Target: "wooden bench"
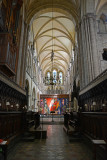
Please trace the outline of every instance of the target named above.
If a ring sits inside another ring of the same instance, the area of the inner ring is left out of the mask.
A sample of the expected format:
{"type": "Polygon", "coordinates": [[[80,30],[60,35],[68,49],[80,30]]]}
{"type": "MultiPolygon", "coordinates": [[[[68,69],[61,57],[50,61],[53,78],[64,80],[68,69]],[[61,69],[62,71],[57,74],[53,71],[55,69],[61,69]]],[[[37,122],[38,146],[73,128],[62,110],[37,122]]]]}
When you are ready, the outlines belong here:
{"type": "Polygon", "coordinates": [[[34,120],[29,120],[28,123],[28,128],[31,128],[34,124],[34,120]]]}
{"type": "Polygon", "coordinates": [[[0,147],[2,148],[2,152],[4,157],[4,160],[7,160],[7,149],[9,142],[10,141],[2,141],[4,142],[0,143],[0,147]]]}
{"type": "Polygon", "coordinates": [[[4,157],[4,160],[8,160],[7,159],[9,152],[11,152],[12,148],[15,146],[17,142],[19,142],[21,138],[21,134],[20,133],[16,134],[6,139],[6,138],[2,140],[4,141],[0,143],[0,147],[2,148],[2,152],[4,157]]]}
{"type": "Polygon", "coordinates": [[[99,145],[106,145],[106,142],[103,140],[91,140],[93,145],[94,145],[93,156],[93,160],[96,160],[96,146],[99,145]]]}
{"type": "Polygon", "coordinates": [[[33,127],[30,128],[29,133],[31,133],[34,137],[35,135],[35,139],[46,139],[47,137],[47,130],[42,128],[40,125],[39,127],[35,129],[34,125],[33,127]]]}

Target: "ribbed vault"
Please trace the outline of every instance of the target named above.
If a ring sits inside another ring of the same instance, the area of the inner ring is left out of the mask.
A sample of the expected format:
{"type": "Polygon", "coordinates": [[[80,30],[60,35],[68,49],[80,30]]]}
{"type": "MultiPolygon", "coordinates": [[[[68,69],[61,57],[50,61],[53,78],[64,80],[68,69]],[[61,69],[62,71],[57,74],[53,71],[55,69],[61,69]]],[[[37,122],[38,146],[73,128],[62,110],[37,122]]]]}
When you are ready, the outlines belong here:
{"type": "Polygon", "coordinates": [[[71,51],[73,47],[75,44],[75,27],[73,23],[70,18],[65,15],[64,14],[53,11],[54,12],[50,12],[42,14],[37,18],[35,18],[32,24],[32,31],[34,36],[34,40],[35,46],[40,64],[41,67],[44,72],[44,74],[47,70],[51,69],[52,65],[51,59],[51,55],[52,49],[54,52],[54,66],[65,73],[68,67],[70,61],[71,55],[71,51]]]}
{"type": "Polygon", "coordinates": [[[28,3],[27,9],[26,22],[31,24],[31,29],[33,33],[33,39],[35,46],[37,54],[38,59],[42,70],[44,74],[52,68],[51,55],[53,49],[54,52],[53,67],[61,71],[65,74],[69,66],[70,61],[72,54],[72,50],[75,45],[75,27],[78,22],[78,20],[79,0],[51,0],[43,0],[39,1],[35,0],[30,0],[29,5],[28,3]]]}
{"type": "Polygon", "coordinates": [[[27,12],[26,18],[26,22],[29,23],[30,23],[31,19],[35,16],[35,13],[37,17],[39,13],[40,14],[39,12],[43,12],[41,13],[47,12],[43,9],[48,9],[48,12],[50,7],[51,9],[53,4],[54,9],[55,7],[57,11],[61,10],[59,11],[65,14],[66,15],[70,15],[68,16],[74,18],[75,22],[78,22],[78,13],[80,5],[80,0],[40,0],[42,1],[36,0],[28,0],[27,4],[26,5],[26,14],[27,12]]]}

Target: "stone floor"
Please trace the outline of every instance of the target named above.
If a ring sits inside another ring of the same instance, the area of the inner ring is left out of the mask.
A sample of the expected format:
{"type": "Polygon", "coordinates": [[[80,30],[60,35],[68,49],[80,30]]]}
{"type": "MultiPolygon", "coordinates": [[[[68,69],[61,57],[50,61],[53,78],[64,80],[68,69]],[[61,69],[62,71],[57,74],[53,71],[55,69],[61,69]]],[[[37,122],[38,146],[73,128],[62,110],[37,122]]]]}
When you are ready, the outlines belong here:
{"type": "Polygon", "coordinates": [[[41,125],[42,123],[45,124],[64,124],[64,116],[62,115],[41,115],[40,118],[41,125]],[[50,123],[53,122],[55,123],[50,123]]]}
{"type": "Polygon", "coordinates": [[[91,151],[84,143],[80,142],[70,142],[69,139],[68,135],[64,132],[62,123],[59,125],[43,125],[43,129],[47,129],[47,139],[37,139],[33,142],[21,142],[18,144],[16,146],[13,150],[13,152],[9,155],[8,160],[92,160],[92,153],[91,151]]]}

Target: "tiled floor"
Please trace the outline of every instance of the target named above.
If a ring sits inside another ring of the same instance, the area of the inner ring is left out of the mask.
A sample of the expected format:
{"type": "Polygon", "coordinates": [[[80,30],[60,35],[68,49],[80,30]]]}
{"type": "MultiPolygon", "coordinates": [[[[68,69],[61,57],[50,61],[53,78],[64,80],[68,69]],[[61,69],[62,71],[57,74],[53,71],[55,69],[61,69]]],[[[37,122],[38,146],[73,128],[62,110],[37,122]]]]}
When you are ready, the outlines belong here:
{"type": "Polygon", "coordinates": [[[71,142],[70,143],[69,138],[63,129],[63,125],[59,124],[61,125],[44,125],[43,128],[46,129],[47,129],[47,139],[44,139],[36,140],[33,142],[22,142],[17,145],[13,150],[12,155],[11,153],[7,160],[92,160],[92,153],[86,145],[81,142],[71,142]]]}

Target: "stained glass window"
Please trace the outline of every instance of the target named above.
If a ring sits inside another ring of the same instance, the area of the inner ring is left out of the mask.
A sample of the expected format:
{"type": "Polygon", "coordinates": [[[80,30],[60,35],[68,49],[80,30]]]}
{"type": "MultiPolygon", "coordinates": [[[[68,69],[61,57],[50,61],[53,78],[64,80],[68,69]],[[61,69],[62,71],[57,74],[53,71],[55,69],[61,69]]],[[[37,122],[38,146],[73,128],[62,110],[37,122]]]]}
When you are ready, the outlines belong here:
{"type": "Polygon", "coordinates": [[[53,80],[54,78],[53,83],[57,83],[57,71],[55,70],[53,70],[53,80]]]}
{"type": "Polygon", "coordinates": [[[50,72],[47,72],[47,80],[49,84],[50,81],[50,72]]]}
{"type": "Polygon", "coordinates": [[[59,83],[61,83],[62,85],[63,79],[63,75],[61,71],[59,74],[59,83]]]}

